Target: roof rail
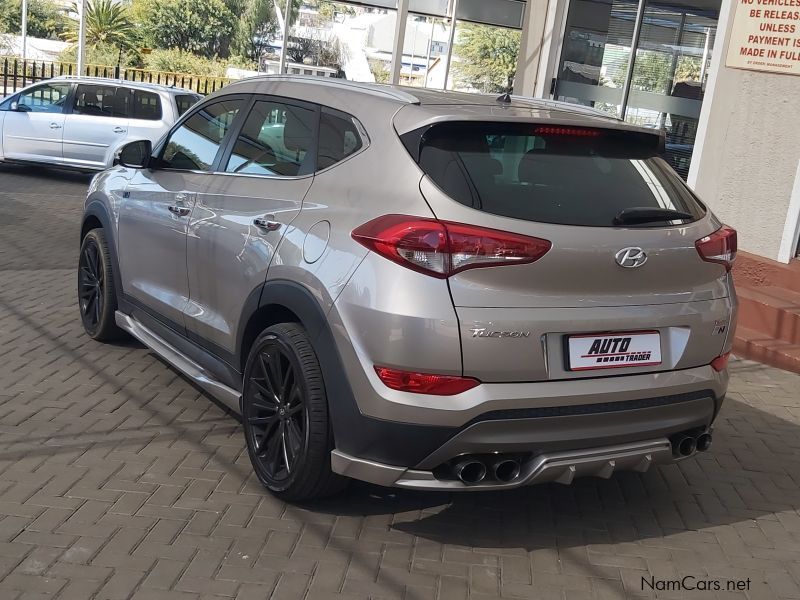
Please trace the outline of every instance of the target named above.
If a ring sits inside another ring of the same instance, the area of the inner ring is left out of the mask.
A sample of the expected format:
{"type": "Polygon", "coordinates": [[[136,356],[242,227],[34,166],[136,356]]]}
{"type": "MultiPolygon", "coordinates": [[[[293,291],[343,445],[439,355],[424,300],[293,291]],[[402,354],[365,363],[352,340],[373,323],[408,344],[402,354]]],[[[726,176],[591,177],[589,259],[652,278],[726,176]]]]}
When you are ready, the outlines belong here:
{"type": "Polygon", "coordinates": [[[596,116],[619,121],[623,121],[619,117],[592,107],[588,107],[583,105],[570,103],[554,100],[533,98],[522,96],[512,95],[512,100],[520,104],[524,104],[532,107],[541,108],[545,107],[567,112],[596,116]]]}
{"type": "Polygon", "coordinates": [[[420,104],[420,100],[412,94],[389,85],[358,82],[337,78],[323,77],[310,75],[274,74],[264,74],[239,80],[228,85],[235,85],[241,83],[257,81],[284,81],[298,83],[306,83],[318,85],[324,85],[332,87],[347,88],[363,93],[392,99],[408,104],[420,104]]]}

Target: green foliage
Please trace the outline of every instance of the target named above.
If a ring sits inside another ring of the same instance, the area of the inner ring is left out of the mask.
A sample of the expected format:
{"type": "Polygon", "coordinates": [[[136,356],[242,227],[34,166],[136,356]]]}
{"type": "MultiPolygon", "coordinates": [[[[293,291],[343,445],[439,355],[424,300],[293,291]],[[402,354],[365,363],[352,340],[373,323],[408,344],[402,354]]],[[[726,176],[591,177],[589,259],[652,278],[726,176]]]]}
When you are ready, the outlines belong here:
{"type": "Polygon", "coordinates": [[[377,59],[369,59],[368,61],[369,67],[377,83],[388,83],[390,79],[390,73],[385,63],[377,59]]]}
{"type": "MultiPolygon", "coordinates": [[[[677,61],[675,69],[674,78],[671,77],[672,62],[673,58],[671,54],[664,52],[647,51],[637,53],[634,65],[634,75],[631,88],[642,91],[664,94],[671,94],[671,84],[683,81],[698,81],[701,68],[700,59],[690,56],[680,56],[677,61]]],[[[613,83],[618,87],[623,87],[628,70],[627,56],[626,61],[613,78],[613,83]]]]}
{"type": "Polygon", "coordinates": [[[246,57],[251,60],[258,61],[263,51],[267,47],[268,37],[277,31],[278,23],[274,2],[270,0],[237,0],[238,8],[235,12],[239,16],[231,46],[231,50],[234,54],[246,57]]]}
{"type": "Polygon", "coordinates": [[[152,0],[148,4],[142,3],[136,9],[136,13],[142,20],[143,43],[155,48],[168,49],[178,49],[207,58],[218,56],[227,57],[230,52],[231,42],[236,31],[238,19],[222,0],[152,0]]]}
{"type": "MultiPolygon", "coordinates": [[[[52,0],[28,0],[28,15],[27,32],[29,36],[50,39],[56,39],[67,30],[68,19],[63,10],[52,0]]],[[[21,34],[21,0],[0,0],[0,33],[6,33],[21,34]]]]}
{"type": "Polygon", "coordinates": [[[521,33],[517,30],[467,23],[459,26],[458,37],[454,50],[455,59],[452,65],[456,84],[460,87],[474,88],[486,93],[498,93],[506,90],[509,78],[515,73],[520,45],[521,33]]]}
{"type": "MultiPolygon", "coordinates": [[[[124,51],[135,50],[135,28],[129,17],[127,6],[113,0],[89,0],[86,5],[85,30],[85,38],[87,47],[98,45],[114,47],[124,51]]],[[[79,21],[70,21],[70,26],[64,38],[73,44],[77,44],[79,35],[79,21]]],[[[78,4],[73,3],[73,12],[78,13],[78,4]]]]}
{"type": "Polygon", "coordinates": [[[149,70],[180,73],[218,77],[224,77],[228,62],[201,57],[178,49],[156,49],[150,54],[144,56],[144,68],[149,70]]]}
{"type": "MultiPolygon", "coordinates": [[[[120,55],[120,47],[103,43],[87,45],[86,49],[85,58],[86,64],[93,65],[116,66],[118,63],[124,67],[137,67],[141,66],[140,57],[134,52],[122,52],[120,55]]],[[[64,51],[59,54],[58,60],[67,63],[77,63],[77,45],[72,45],[64,51]]]]}

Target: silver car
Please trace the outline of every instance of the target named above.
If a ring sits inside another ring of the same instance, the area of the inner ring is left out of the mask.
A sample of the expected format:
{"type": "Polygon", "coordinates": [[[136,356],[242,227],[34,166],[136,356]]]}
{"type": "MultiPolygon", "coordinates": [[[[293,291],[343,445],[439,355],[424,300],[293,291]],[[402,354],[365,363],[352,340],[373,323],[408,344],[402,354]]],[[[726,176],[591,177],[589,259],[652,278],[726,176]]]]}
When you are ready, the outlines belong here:
{"type": "Polygon", "coordinates": [[[0,161],[7,161],[44,164],[90,171],[111,167],[116,152],[125,144],[137,140],[157,140],[164,135],[185,111],[200,99],[199,95],[185,90],[150,84],[98,78],[58,77],[28,87],[0,101],[0,161]]]}
{"type": "Polygon", "coordinates": [[[189,111],[158,146],[143,141],[123,147],[116,167],[95,177],[88,193],[81,234],[78,307],[87,334],[100,341],[128,332],[241,417],[250,458],[258,478],[269,490],[290,501],[336,492],[348,478],[419,490],[501,490],[550,480],[565,483],[584,475],[607,477],[620,470],[643,471],[711,448],[712,425],[725,397],[736,303],[730,272],[736,253],[736,232],[720,223],[663,160],[664,136],[573,105],[527,99],[436,92],[298,77],[261,77],[234,83],[189,111]]]}

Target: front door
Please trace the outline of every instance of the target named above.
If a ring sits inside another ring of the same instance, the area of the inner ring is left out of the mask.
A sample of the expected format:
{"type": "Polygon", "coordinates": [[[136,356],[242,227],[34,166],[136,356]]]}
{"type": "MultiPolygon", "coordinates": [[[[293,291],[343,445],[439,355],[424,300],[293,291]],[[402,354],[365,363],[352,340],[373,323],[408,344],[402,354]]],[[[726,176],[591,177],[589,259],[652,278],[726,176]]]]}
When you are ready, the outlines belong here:
{"type": "Polygon", "coordinates": [[[65,118],[63,144],[64,161],[72,165],[94,168],[105,168],[111,165],[113,152],[124,143],[127,136],[129,119],[128,118],[129,92],[124,88],[118,88],[112,85],[79,84],[76,89],[71,113],[65,118]]]}
{"type": "Polygon", "coordinates": [[[136,172],[125,189],[119,220],[119,253],[123,290],[125,297],[177,331],[184,332],[183,312],[188,302],[189,286],[186,265],[186,235],[197,195],[189,191],[196,177],[213,171],[225,136],[244,102],[240,97],[207,104],[195,112],[171,133],[152,168],[136,172]]]}
{"type": "Polygon", "coordinates": [[[64,111],[71,85],[67,83],[49,83],[36,86],[20,94],[17,101],[18,110],[7,112],[2,132],[4,153],[7,159],[28,161],[61,163],[63,154],[62,149],[63,129],[65,118],[64,111]]]}
{"type": "Polygon", "coordinates": [[[188,181],[189,191],[198,195],[189,229],[187,254],[190,295],[185,317],[188,334],[224,358],[235,355],[237,334],[243,309],[260,291],[277,246],[299,212],[313,179],[315,153],[312,146],[318,117],[316,106],[300,102],[268,97],[257,98],[222,161],[218,170],[226,175],[214,175],[209,182],[198,174],[188,181]]]}

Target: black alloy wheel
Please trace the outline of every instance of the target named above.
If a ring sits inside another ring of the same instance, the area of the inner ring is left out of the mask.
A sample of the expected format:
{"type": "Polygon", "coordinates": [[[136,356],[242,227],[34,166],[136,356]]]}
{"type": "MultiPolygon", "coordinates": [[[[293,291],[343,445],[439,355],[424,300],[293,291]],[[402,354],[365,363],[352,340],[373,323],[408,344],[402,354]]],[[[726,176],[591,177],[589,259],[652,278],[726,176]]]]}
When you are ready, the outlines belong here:
{"type": "Polygon", "coordinates": [[[86,333],[96,341],[109,341],[121,337],[123,333],[116,324],[115,315],[117,304],[112,263],[104,231],[98,228],[88,232],[82,242],[79,256],[78,273],[78,300],[80,316],[86,333]]]}
{"type": "Polygon", "coordinates": [[[242,401],[242,417],[248,451],[254,470],[260,482],[275,495],[287,501],[307,500],[330,495],[342,489],[345,480],[331,472],[330,453],[333,448],[333,436],[328,414],[328,405],[319,362],[307,334],[301,325],[294,323],[283,323],[267,328],[253,343],[246,365],[242,401]]]}

